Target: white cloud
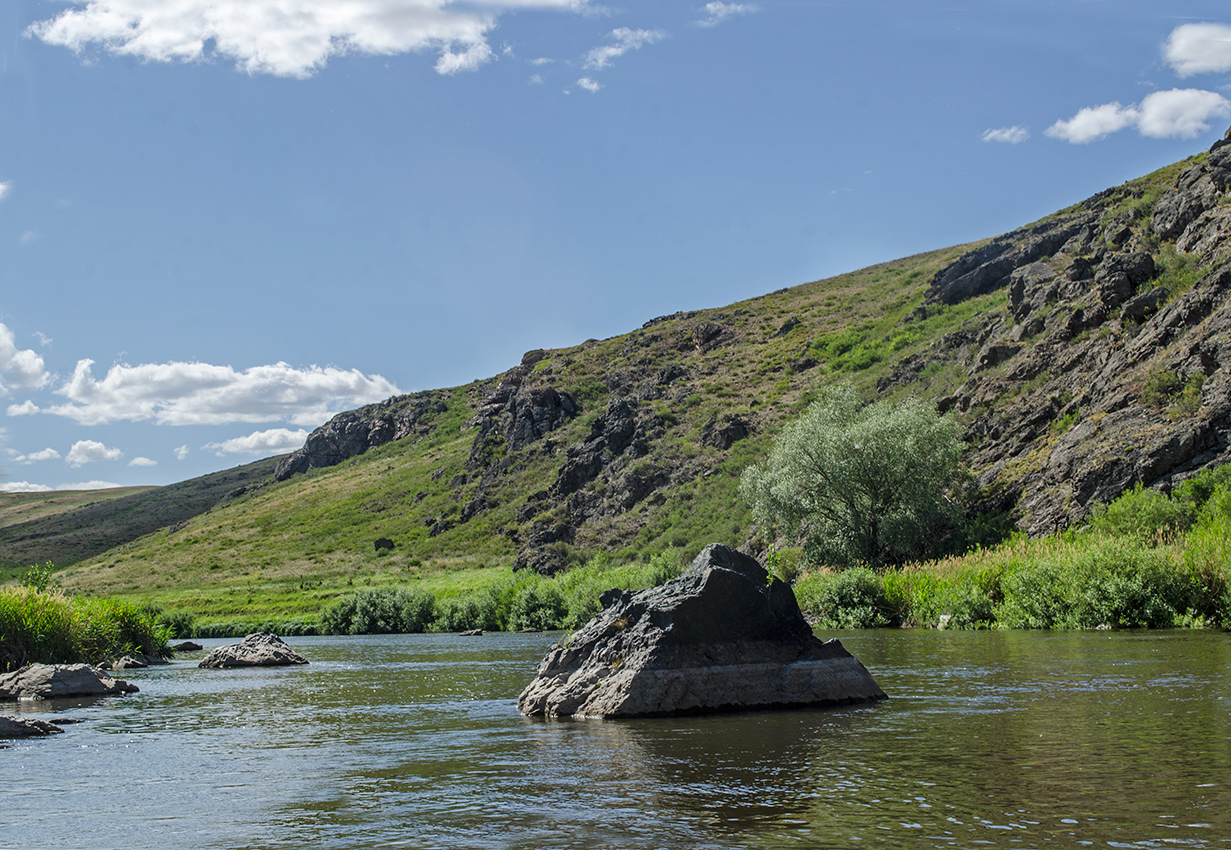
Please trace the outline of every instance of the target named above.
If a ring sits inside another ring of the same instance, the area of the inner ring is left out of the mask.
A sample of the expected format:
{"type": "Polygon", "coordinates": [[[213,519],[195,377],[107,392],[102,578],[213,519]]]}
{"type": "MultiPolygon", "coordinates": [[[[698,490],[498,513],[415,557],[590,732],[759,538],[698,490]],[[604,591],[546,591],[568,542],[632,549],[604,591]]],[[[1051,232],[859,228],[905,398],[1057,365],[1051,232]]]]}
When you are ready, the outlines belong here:
{"type": "Polygon", "coordinates": [[[1173,30],[1163,46],[1163,55],[1168,65],[1182,78],[1202,73],[1218,73],[1231,71],[1231,26],[1212,23],[1184,24],[1173,30]]]}
{"type": "Polygon", "coordinates": [[[0,482],[0,492],[8,492],[12,493],[21,492],[45,492],[53,490],[50,486],[23,481],[13,481],[9,482],[0,482]]]}
{"type": "Polygon", "coordinates": [[[28,230],[19,235],[19,242],[23,245],[28,245],[32,244],[40,239],[40,234],[32,230],[28,230]]]}
{"type": "Polygon", "coordinates": [[[43,359],[32,350],[27,349],[21,350],[17,348],[13,332],[6,325],[0,324],[0,395],[7,394],[6,384],[2,382],[7,380],[7,386],[19,390],[32,390],[40,388],[48,382],[49,378],[43,359]]]}
{"type": "Polygon", "coordinates": [[[528,61],[533,66],[541,66],[553,63],[555,60],[551,58],[540,57],[528,61]]]}
{"type": "Polygon", "coordinates": [[[1231,116],[1231,101],[1214,92],[1194,89],[1175,89],[1150,94],[1138,105],[1124,106],[1117,102],[1082,109],[1072,119],[1057,122],[1045,131],[1046,135],[1077,144],[1089,143],[1128,128],[1136,128],[1141,135],[1153,138],[1191,138],[1209,130],[1211,121],[1215,118],[1231,116]]]}
{"type": "Polygon", "coordinates": [[[148,467],[157,466],[158,462],[149,458],[139,456],[134,458],[129,462],[128,466],[133,467],[148,467]]]}
{"type": "Polygon", "coordinates": [[[12,184],[11,181],[0,181],[0,201],[4,200],[11,192],[12,188],[12,184]]]}
{"type": "Polygon", "coordinates": [[[123,457],[123,452],[117,448],[108,447],[100,442],[92,440],[79,440],[73,444],[65,460],[73,467],[79,467],[88,463],[119,460],[123,457]]]}
{"type": "Polygon", "coordinates": [[[101,380],[93,378],[91,360],[79,360],[71,378],[55,392],[68,398],[68,403],[44,408],[42,412],[63,416],[84,424],[151,420],[164,425],[215,425],[239,422],[264,422],[284,420],[296,425],[317,425],[341,410],[384,399],[400,392],[394,384],[379,375],[365,376],[357,370],[315,367],[296,369],[284,363],[255,367],[239,372],[228,366],[184,362],[113,366],[101,380]]]}
{"type": "Polygon", "coordinates": [[[81,53],[91,48],[154,62],[202,62],[216,57],[234,62],[237,69],[247,73],[306,78],[323,68],[331,57],[352,54],[385,56],[430,51],[441,54],[435,69],[445,75],[475,69],[495,57],[485,38],[497,25],[499,14],[507,10],[528,9],[584,11],[589,0],[474,0],[465,4],[442,0],[235,0],[71,0],[76,7],[31,25],[25,32],[46,42],[81,53]]]}
{"type": "Polygon", "coordinates": [[[6,412],[8,416],[13,417],[36,414],[40,412],[40,408],[32,401],[28,399],[19,405],[9,405],[6,412]]]}
{"type": "Polygon", "coordinates": [[[544,81],[543,80],[542,76],[538,74],[533,74],[528,80],[528,84],[533,85],[542,85],[544,81]]]}
{"type": "Polygon", "coordinates": [[[733,16],[749,14],[760,10],[757,6],[749,4],[721,2],[708,2],[699,10],[706,16],[694,22],[700,26],[709,27],[714,26],[733,16]]]}
{"type": "Polygon", "coordinates": [[[593,93],[598,91],[602,88],[601,84],[588,77],[583,77],[578,79],[576,84],[583,89],[584,89],[593,93]]]}
{"type": "Polygon", "coordinates": [[[1139,114],[1134,107],[1125,107],[1117,102],[1094,107],[1087,107],[1080,110],[1073,118],[1066,121],[1058,121],[1045,131],[1045,135],[1078,144],[1082,144],[1091,142],[1131,126],[1137,121],[1139,114]]]}
{"type": "Polygon", "coordinates": [[[182,461],[191,453],[187,445],[182,445],[173,450],[177,459],[182,461]]]}
{"type": "Polygon", "coordinates": [[[1016,125],[1011,127],[991,129],[986,130],[981,137],[984,142],[1006,143],[1011,144],[1018,144],[1027,140],[1030,136],[1029,132],[1024,128],[1016,125]]]}
{"type": "Polygon", "coordinates": [[[48,447],[42,450],[24,455],[18,454],[13,457],[13,460],[18,463],[28,464],[48,460],[61,459],[60,453],[53,448],[48,447]]]}
{"type": "Polygon", "coordinates": [[[255,432],[243,437],[234,438],[218,443],[208,443],[202,448],[215,450],[216,455],[221,457],[230,454],[271,455],[293,451],[303,446],[308,436],[308,431],[301,429],[294,431],[282,428],[255,432]]]}
{"type": "Polygon", "coordinates": [[[1192,89],[1157,92],[1149,95],[1141,102],[1138,128],[1142,135],[1153,138],[1193,138],[1209,130],[1212,119],[1231,117],[1231,101],[1214,92],[1192,89]]]}
{"type": "Polygon", "coordinates": [[[584,67],[588,69],[600,70],[609,66],[613,60],[632,50],[636,50],[647,44],[652,44],[665,38],[665,32],[621,27],[612,31],[611,36],[616,44],[593,48],[585,55],[584,67]]]}
{"type": "Polygon", "coordinates": [[[54,489],[57,491],[75,491],[88,490],[111,489],[120,487],[121,485],[117,483],[99,480],[93,480],[84,482],[67,483],[59,485],[54,489]]]}

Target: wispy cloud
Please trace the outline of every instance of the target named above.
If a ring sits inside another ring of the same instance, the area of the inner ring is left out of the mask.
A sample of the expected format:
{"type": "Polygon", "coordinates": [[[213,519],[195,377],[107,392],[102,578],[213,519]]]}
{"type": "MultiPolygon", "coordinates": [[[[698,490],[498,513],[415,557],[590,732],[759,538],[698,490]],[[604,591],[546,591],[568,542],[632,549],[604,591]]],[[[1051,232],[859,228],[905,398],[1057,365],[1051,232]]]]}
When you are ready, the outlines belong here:
{"type": "Polygon", "coordinates": [[[715,26],[732,17],[750,14],[761,10],[756,5],[730,2],[709,2],[698,10],[705,16],[693,22],[698,26],[707,27],[715,26]]]}
{"type": "Polygon", "coordinates": [[[190,450],[187,445],[182,445],[173,450],[173,452],[178,460],[182,461],[190,454],[190,450]]]}
{"type": "Polygon", "coordinates": [[[0,201],[3,201],[11,193],[12,187],[11,181],[0,181],[0,201]]]}
{"type": "Polygon", "coordinates": [[[26,454],[15,454],[12,458],[15,463],[29,464],[42,461],[60,459],[61,455],[58,451],[49,447],[39,451],[26,454]]]}
{"type": "Polygon", "coordinates": [[[612,31],[610,38],[614,39],[614,44],[596,47],[586,53],[584,59],[584,67],[593,70],[599,70],[609,67],[613,60],[632,50],[638,50],[643,46],[657,42],[665,38],[666,34],[658,30],[633,29],[626,27],[621,27],[612,31]]]}
{"type": "Polygon", "coordinates": [[[51,18],[35,22],[26,30],[28,36],[81,53],[91,49],[157,62],[199,62],[217,58],[234,62],[237,69],[247,73],[303,78],[320,71],[331,57],[352,54],[385,56],[408,53],[438,52],[437,71],[443,75],[474,70],[496,57],[486,39],[503,11],[523,9],[586,11],[589,0],[479,0],[465,5],[443,0],[254,0],[76,0],[75,6],[51,18]]]}
{"type": "Polygon", "coordinates": [[[1045,131],[1046,135],[1076,144],[1089,143],[1126,129],[1135,128],[1141,135],[1152,138],[1192,138],[1209,130],[1213,119],[1231,117],[1231,101],[1214,92],[1195,89],[1175,89],[1150,94],[1138,104],[1126,106],[1116,102],[1081,109],[1072,119],[1058,121],[1045,131]]]}
{"type": "Polygon", "coordinates": [[[159,465],[157,461],[146,457],[138,456],[132,459],[128,464],[129,467],[151,467],[159,465]]]}
{"type": "Polygon", "coordinates": [[[1162,47],[1165,61],[1179,76],[1186,77],[1204,73],[1218,73],[1231,71],[1231,26],[1225,24],[1207,23],[1184,24],[1174,29],[1162,47]]]}
{"type": "Polygon", "coordinates": [[[985,130],[981,137],[984,142],[1018,144],[1030,139],[1030,133],[1023,127],[1015,125],[1010,127],[985,130]]]}
{"type": "Polygon", "coordinates": [[[582,77],[575,82],[579,87],[593,93],[599,91],[602,87],[602,85],[589,77],[582,77]]]}
{"type": "Polygon", "coordinates": [[[293,431],[285,428],[277,428],[252,433],[246,436],[234,438],[220,442],[207,443],[203,448],[213,450],[219,457],[231,454],[262,455],[272,455],[293,451],[303,446],[308,436],[308,431],[301,429],[293,431]]]}
{"type": "Polygon", "coordinates": [[[182,362],[112,366],[101,380],[92,374],[93,360],[79,360],[71,378],[54,392],[68,399],[67,403],[50,406],[37,411],[65,417],[82,424],[150,420],[163,425],[215,425],[242,422],[286,421],[296,425],[316,425],[343,409],[377,401],[399,393],[397,386],[379,375],[365,375],[356,370],[312,366],[300,369],[281,363],[238,371],[229,366],[182,362]]]}
{"type": "Polygon", "coordinates": [[[123,453],[120,449],[107,446],[100,442],[92,440],[79,440],[73,444],[65,460],[71,467],[78,467],[90,463],[119,460],[123,457],[123,453]]]}

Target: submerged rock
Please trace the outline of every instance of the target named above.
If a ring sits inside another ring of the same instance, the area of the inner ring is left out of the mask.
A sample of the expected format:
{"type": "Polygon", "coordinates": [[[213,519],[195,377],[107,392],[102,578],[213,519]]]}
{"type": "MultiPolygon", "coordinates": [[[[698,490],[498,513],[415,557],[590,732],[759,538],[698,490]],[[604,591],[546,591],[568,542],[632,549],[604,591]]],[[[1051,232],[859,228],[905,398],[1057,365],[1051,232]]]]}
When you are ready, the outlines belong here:
{"type": "Polygon", "coordinates": [[[31,718],[23,718],[4,715],[0,717],[0,740],[7,740],[34,737],[42,737],[55,734],[63,733],[63,729],[52,723],[31,718]]]}
{"type": "Polygon", "coordinates": [[[102,671],[87,664],[57,665],[31,664],[0,677],[0,700],[31,700],[52,699],[85,696],[104,696],[138,692],[136,686],[122,680],[114,679],[102,671]]]}
{"type": "Polygon", "coordinates": [[[290,649],[278,636],[268,633],[254,633],[248,635],[238,643],[215,648],[197,665],[202,668],[228,668],[258,666],[285,666],[309,663],[307,659],[290,649]]]}
{"type": "Polygon", "coordinates": [[[537,676],[519,697],[518,708],[532,716],[631,717],[847,704],[886,699],[886,695],[859,661],[834,640],[823,642],[816,638],[803,617],[789,585],[771,578],[753,558],[715,543],[703,550],[685,573],[662,586],[638,592],[610,590],[602,595],[603,611],[588,624],[546,655],[537,676]]]}

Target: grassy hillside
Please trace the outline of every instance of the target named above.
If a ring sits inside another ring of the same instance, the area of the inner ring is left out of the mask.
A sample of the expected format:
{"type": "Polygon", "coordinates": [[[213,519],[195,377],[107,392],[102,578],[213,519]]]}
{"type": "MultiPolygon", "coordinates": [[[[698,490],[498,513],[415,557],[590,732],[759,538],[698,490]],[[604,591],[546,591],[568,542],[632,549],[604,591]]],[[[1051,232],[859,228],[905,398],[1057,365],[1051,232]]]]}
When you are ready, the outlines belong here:
{"type": "Polygon", "coordinates": [[[0,538],[7,562],[54,560],[62,586],[79,593],[120,595],[214,618],[305,616],[358,587],[411,586],[454,597],[524,563],[546,573],[581,563],[600,553],[643,564],[668,549],[688,556],[712,541],[764,550],[773,535],[754,526],[735,489],[742,469],[764,456],[780,426],[798,414],[827,382],[848,381],[869,397],[921,396],[952,412],[964,427],[980,489],[969,507],[1002,514],[1033,530],[1063,527],[1136,483],[1164,486],[1225,458],[1231,399],[1225,362],[1231,362],[1230,254],[1215,224],[1231,211],[1223,185],[1231,176],[1225,153],[1210,152],[1122,185],[998,239],[922,254],[718,308],[662,316],[625,335],[532,353],[503,375],[464,386],[400,397],[343,415],[315,433],[291,465],[249,467],[244,489],[221,501],[200,498],[190,519],[156,513],[166,491],[138,493],[55,514],[63,529],[86,529],[88,510],[129,503],[150,532],[104,551],[68,547],[32,558],[0,538]],[[1196,202],[1175,187],[1215,182],[1196,202]],[[379,537],[395,542],[391,552],[373,547],[379,537]]]}

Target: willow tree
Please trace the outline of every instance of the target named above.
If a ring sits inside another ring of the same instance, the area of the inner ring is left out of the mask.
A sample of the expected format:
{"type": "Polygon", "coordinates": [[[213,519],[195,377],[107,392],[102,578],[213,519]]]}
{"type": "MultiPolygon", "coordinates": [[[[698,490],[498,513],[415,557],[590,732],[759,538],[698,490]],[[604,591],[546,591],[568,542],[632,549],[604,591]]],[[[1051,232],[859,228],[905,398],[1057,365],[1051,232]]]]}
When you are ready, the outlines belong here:
{"type": "Polygon", "coordinates": [[[962,457],[964,447],[953,418],[940,415],[932,405],[911,398],[896,404],[887,401],[865,404],[853,387],[842,385],[827,388],[799,419],[783,428],[765,463],[748,467],[741,477],[740,490],[759,522],[777,526],[781,533],[802,543],[808,562],[847,566],[860,562],[875,566],[900,563],[926,554],[941,532],[958,517],[958,506],[949,496],[963,476],[962,457]]]}

